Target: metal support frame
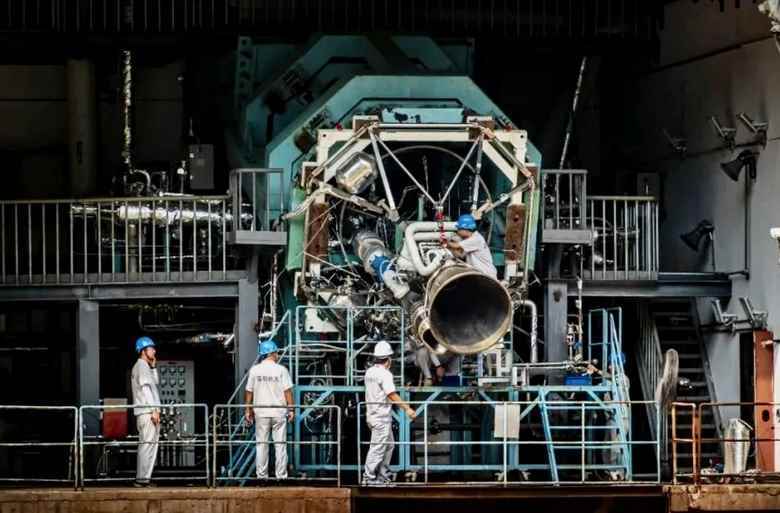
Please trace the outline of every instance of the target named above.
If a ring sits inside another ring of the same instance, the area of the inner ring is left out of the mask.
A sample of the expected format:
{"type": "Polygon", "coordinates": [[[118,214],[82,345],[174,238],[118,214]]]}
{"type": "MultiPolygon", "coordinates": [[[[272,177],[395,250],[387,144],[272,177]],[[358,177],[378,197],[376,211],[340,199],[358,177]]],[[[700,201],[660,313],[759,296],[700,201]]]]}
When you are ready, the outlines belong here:
{"type": "MultiPolygon", "coordinates": [[[[79,405],[99,404],[100,398],[99,378],[100,374],[99,337],[99,305],[96,301],[80,300],[77,306],[77,350],[78,358],[77,362],[78,376],[77,384],[79,405]]],[[[92,435],[98,432],[98,419],[91,418],[85,428],[88,434],[92,435]]]]}
{"type": "Polygon", "coordinates": [[[238,384],[254,363],[257,357],[257,348],[258,338],[255,328],[258,322],[259,302],[259,290],[257,278],[257,257],[255,256],[250,265],[249,278],[238,280],[238,300],[236,304],[235,327],[236,345],[234,367],[234,382],[238,384]]]}
{"type": "Polygon", "coordinates": [[[545,292],[544,326],[545,328],[544,361],[549,362],[557,362],[564,361],[568,358],[567,349],[565,344],[568,316],[568,286],[565,280],[551,280],[547,281],[545,292]]]}

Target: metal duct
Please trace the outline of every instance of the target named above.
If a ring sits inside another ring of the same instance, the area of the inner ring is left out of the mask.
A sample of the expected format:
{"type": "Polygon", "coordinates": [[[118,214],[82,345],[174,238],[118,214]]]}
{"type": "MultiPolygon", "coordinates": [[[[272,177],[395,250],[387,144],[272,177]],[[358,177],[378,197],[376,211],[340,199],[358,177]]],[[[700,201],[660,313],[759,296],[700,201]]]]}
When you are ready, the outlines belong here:
{"type": "Polygon", "coordinates": [[[445,266],[429,280],[426,290],[426,304],[432,334],[437,341],[451,352],[459,354],[475,354],[489,349],[501,340],[510,328],[512,316],[512,303],[508,290],[497,280],[465,265],[454,264],[445,266]]]}

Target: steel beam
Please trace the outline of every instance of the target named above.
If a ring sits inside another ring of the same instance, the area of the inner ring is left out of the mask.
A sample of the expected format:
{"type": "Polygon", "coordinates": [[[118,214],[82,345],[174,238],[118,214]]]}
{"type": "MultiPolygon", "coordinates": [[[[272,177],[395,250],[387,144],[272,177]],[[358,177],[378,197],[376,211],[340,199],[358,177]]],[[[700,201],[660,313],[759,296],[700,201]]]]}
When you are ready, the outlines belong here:
{"type": "MultiPolygon", "coordinates": [[[[567,332],[567,311],[568,290],[577,291],[576,286],[569,288],[565,280],[549,279],[546,284],[545,293],[545,307],[544,324],[545,328],[544,361],[551,362],[560,362],[568,359],[567,348],[565,343],[567,332]]],[[[557,384],[553,375],[550,384],[557,384]]]]}
{"type": "MultiPolygon", "coordinates": [[[[99,378],[99,304],[94,301],[82,300],[77,303],[77,350],[78,358],[77,362],[78,376],[77,387],[79,405],[94,405],[99,404],[100,395],[99,378]]],[[[98,434],[98,416],[91,416],[84,419],[85,434],[98,434]]]]}
{"type": "MultiPolygon", "coordinates": [[[[711,275],[668,273],[659,273],[656,280],[585,280],[583,286],[583,295],[587,297],[653,298],[683,298],[706,297],[729,298],[732,294],[732,284],[730,279],[721,275],[711,275]]],[[[576,282],[569,281],[569,296],[577,295],[576,282]]]]}
{"type": "Polygon", "coordinates": [[[259,303],[259,292],[257,268],[258,264],[258,255],[254,254],[250,259],[247,277],[238,281],[238,290],[235,314],[235,341],[236,345],[234,362],[235,378],[235,383],[238,384],[257,358],[257,337],[256,326],[258,321],[259,303]]]}
{"type": "Polygon", "coordinates": [[[114,285],[46,286],[34,286],[12,287],[0,289],[0,302],[7,301],[58,301],[89,300],[93,301],[112,300],[166,299],[203,298],[233,298],[238,297],[238,281],[229,281],[227,282],[192,283],[155,283],[114,285]]]}

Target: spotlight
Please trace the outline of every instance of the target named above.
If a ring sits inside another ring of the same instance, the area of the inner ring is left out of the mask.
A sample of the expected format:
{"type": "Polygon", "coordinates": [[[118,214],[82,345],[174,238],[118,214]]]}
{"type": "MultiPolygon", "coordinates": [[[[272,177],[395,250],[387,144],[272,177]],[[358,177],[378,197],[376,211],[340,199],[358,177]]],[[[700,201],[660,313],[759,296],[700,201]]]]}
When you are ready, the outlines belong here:
{"type": "Polygon", "coordinates": [[[694,229],[689,232],[680,235],[683,242],[694,251],[699,251],[701,240],[706,237],[712,239],[714,230],[714,226],[709,220],[701,220],[694,229]]]}
{"type": "Polygon", "coordinates": [[[758,153],[750,150],[744,150],[732,161],[720,164],[721,168],[732,180],[737,181],[743,168],[747,168],[749,177],[751,180],[755,181],[757,177],[757,163],[758,153]]]}

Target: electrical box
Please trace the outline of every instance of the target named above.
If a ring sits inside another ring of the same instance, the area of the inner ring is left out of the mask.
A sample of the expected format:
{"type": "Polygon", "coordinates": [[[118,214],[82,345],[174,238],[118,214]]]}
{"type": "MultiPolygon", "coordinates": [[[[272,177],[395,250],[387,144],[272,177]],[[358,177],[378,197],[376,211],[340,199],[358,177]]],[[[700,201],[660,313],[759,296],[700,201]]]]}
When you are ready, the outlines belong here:
{"type": "MultiPolygon", "coordinates": [[[[158,360],[157,367],[159,378],[160,399],[163,405],[172,404],[193,404],[195,400],[194,391],[194,362],[178,360],[158,360]]],[[[161,429],[160,436],[161,440],[182,441],[192,438],[199,431],[195,425],[195,408],[170,408],[162,407],[161,412],[161,429]]],[[[160,448],[159,461],[161,466],[168,467],[195,466],[195,448],[186,444],[174,445],[163,444],[160,448]]]]}
{"type": "MultiPolygon", "coordinates": [[[[117,440],[126,438],[128,434],[128,410],[124,408],[107,408],[102,412],[101,421],[101,433],[104,438],[117,440]]],[[[106,406],[118,406],[127,404],[127,398],[105,398],[102,403],[106,406]]]]}
{"type": "Polygon", "coordinates": [[[212,190],[214,187],[214,145],[202,144],[200,145],[190,145],[188,149],[188,166],[190,177],[190,188],[194,190],[212,190]]]}

